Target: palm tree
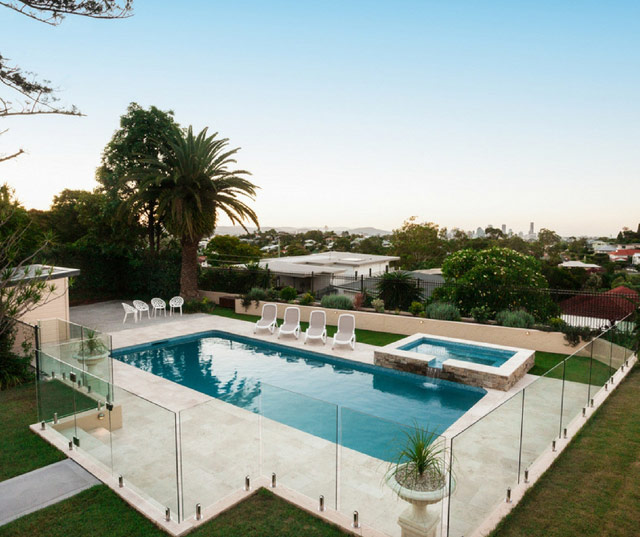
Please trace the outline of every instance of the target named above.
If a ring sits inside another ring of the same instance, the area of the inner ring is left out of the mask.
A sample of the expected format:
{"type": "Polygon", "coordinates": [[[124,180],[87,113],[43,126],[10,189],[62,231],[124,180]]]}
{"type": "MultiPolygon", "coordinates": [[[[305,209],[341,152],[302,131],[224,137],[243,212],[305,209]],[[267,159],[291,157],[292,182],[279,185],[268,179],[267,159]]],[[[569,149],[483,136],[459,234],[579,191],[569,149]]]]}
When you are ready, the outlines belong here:
{"type": "Polygon", "coordinates": [[[156,189],[158,197],[158,214],[166,230],[181,242],[182,258],[180,285],[180,294],[186,299],[198,298],[197,283],[198,268],[197,255],[199,240],[214,233],[219,212],[226,214],[232,222],[243,226],[247,219],[258,225],[256,213],[238,197],[245,196],[253,200],[258,187],[243,177],[251,174],[244,170],[229,170],[228,166],[237,163],[233,156],[240,148],[228,150],[228,138],[217,138],[218,132],[208,137],[206,127],[195,137],[191,125],[186,132],[181,131],[170,135],[167,144],[170,150],[166,156],[159,158],[150,158],[146,162],[152,171],[143,189],[156,189]]]}

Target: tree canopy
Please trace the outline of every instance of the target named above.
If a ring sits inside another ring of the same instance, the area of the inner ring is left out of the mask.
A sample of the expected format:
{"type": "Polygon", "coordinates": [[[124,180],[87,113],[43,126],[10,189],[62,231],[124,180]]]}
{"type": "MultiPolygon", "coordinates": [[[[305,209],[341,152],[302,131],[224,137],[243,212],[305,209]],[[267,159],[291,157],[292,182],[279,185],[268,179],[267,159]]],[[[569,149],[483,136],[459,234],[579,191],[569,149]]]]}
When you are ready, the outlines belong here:
{"type": "Polygon", "coordinates": [[[412,270],[432,268],[440,266],[447,254],[446,245],[446,229],[442,229],[434,223],[418,223],[416,217],[410,217],[399,230],[394,230],[391,240],[396,255],[400,256],[400,265],[407,270],[412,270]]]}

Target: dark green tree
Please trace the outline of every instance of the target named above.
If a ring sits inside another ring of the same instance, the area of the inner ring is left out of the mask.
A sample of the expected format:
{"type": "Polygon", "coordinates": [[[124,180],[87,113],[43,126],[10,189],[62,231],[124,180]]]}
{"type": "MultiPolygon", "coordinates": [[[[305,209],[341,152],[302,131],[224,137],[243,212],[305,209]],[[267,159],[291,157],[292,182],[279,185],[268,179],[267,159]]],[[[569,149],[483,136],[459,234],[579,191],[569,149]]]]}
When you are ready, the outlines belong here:
{"type": "Polygon", "coordinates": [[[199,241],[204,237],[212,235],[216,227],[219,213],[225,213],[232,222],[243,226],[248,219],[258,225],[257,215],[240,197],[254,198],[257,187],[245,178],[250,172],[243,170],[229,170],[230,166],[236,163],[234,156],[240,148],[228,150],[228,138],[217,138],[217,133],[208,137],[206,128],[196,136],[190,126],[185,134],[179,131],[171,133],[166,143],[169,149],[168,154],[145,161],[145,173],[149,174],[138,195],[144,198],[148,189],[158,193],[158,214],[167,230],[180,242],[182,253],[180,284],[181,294],[185,299],[195,299],[198,295],[198,266],[197,257],[199,241]]]}
{"type": "Polygon", "coordinates": [[[257,246],[241,241],[237,236],[223,235],[217,235],[208,242],[204,252],[210,265],[240,265],[255,262],[261,258],[261,251],[257,246]]]}
{"type": "Polygon", "coordinates": [[[142,189],[142,185],[147,180],[150,169],[149,160],[161,160],[167,157],[168,151],[165,141],[178,134],[179,127],[174,120],[172,111],[163,111],[153,106],[146,110],[135,103],[131,103],[120,120],[120,127],[115,133],[103,152],[102,163],[95,174],[103,191],[113,200],[118,202],[119,217],[146,227],[149,251],[153,256],[160,248],[162,225],[158,216],[158,202],[159,190],[148,183],[142,189]]]}
{"type": "Polygon", "coordinates": [[[441,229],[433,223],[418,223],[416,217],[410,217],[400,229],[394,230],[391,238],[392,246],[392,253],[400,257],[400,267],[406,270],[413,270],[439,267],[447,254],[446,229],[441,229]]]}
{"type": "Polygon", "coordinates": [[[423,299],[421,291],[411,273],[402,271],[394,271],[383,274],[377,285],[378,297],[384,301],[385,308],[393,310],[396,309],[407,311],[412,302],[416,301],[421,302],[423,299]]]}

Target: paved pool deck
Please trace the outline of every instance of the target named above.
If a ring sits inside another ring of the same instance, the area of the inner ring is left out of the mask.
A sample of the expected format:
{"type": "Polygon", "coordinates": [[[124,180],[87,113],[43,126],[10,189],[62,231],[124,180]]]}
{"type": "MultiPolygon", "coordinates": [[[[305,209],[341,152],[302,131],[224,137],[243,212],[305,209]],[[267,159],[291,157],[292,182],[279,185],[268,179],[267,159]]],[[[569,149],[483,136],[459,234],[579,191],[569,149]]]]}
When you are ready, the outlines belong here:
{"type": "MultiPolygon", "coordinates": [[[[335,510],[332,521],[348,526],[350,514],[357,509],[366,529],[362,535],[399,535],[397,517],[406,507],[384,483],[386,463],[236,407],[118,361],[113,360],[113,379],[117,387],[115,399],[123,408],[123,424],[121,428],[73,426],[61,431],[64,438],[48,429],[46,438],[63,447],[73,435],[79,437],[81,449],[73,452],[91,472],[110,484],[122,473],[129,489],[139,494],[128,499],[133,504],[139,496],[159,514],[169,505],[173,514],[180,510],[188,524],[197,525],[193,517],[196,503],[202,503],[204,521],[242,497],[243,476],[250,475],[253,483],[262,483],[273,471],[298,504],[312,506],[321,493],[328,507],[335,510]],[[183,483],[177,483],[176,456],[182,466],[183,483]],[[177,488],[183,491],[184,505],[178,505],[177,488]]],[[[456,488],[450,505],[453,535],[469,535],[504,499],[505,489],[515,481],[519,468],[534,467],[537,460],[548,455],[551,440],[558,437],[562,380],[527,375],[507,392],[491,390],[444,433],[453,442],[456,488]],[[522,454],[523,460],[519,460],[520,423],[524,411],[525,421],[522,454]],[[510,398],[527,387],[524,409],[520,395],[510,398]]],[[[330,343],[303,345],[303,338],[277,337],[266,332],[253,333],[253,323],[213,315],[193,314],[123,323],[120,301],[71,308],[72,321],[111,333],[114,349],[212,330],[220,330],[296,348],[302,348],[372,365],[374,346],[356,343],[356,349],[342,348],[331,351],[330,343]]],[[[563,414],[567,423],[581,412],[587,401],[588,385],[565,382],[563,414]]],[[[447,501],[434,506],[446,521],[447,501]]]]}

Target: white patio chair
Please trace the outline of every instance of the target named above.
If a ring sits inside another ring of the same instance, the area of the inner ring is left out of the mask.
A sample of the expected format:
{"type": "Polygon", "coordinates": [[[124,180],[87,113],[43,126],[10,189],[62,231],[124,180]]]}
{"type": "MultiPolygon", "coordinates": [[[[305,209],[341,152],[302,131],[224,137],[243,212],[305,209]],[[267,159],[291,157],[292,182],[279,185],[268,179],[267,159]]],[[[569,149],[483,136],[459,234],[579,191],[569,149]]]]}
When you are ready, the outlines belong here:
{"type": "Polygon", "coordinates": [[[160,298],[153,298],[151,301],[151,305],[153,309],[153,316],[156,317],[159,310],[160,311],[164,311],[165,318],[166,316],[166,304],[164,300],[160,298]]]}
{"type": "Polygon", "coordinates": [[[169,302],[170,311],[170,315],[172,315],[174,309],[178,309],[180,311],[180,315],[182,315],[182,307],[184,303],[184,299],[183,298],[179,296],[174,296],[176,297],[171,298],[169,302]]]}
{"type": "Polygon", "coordinates": [[[304,344],[306,344],[308,340],[321,339],[323,344],[325,344],[327,335],[326,326],[326,315],[324,310],[312,310],[309,321],[309,326],[305,333],[305,337],[304,344]]]}
{"type": "Polygon", "coordinates": [[[336,344],[349,344],[354,351],[355,347],[356,338],[355,333],[355,317],[351,314],[342,314],[339,316],[337,330],[333,338],[332,350],[336,344]]]}
{"type": "Polygon", "coordinates": [[[138,318],[138,310],[130,305],[126,303],[122,303],[122,305],[124,309],[125,314],[124,315],[123,324],[125,324],[127,317],[129,314],[133,314],[134,318],[134,323],[137,322],[138,318]]]}
{"type": "Polygon", "coordinates": [[[147,312],[149,320],[150,318],[150,310],[148,304],[143,301],[139,300],[133,300],[133,305],[138,312],[141,320],[142,317],[144,312],[147,312]]]}
{"type": "Polygon", "coordinates": [[[277,308],[276,304],[264,304],[262,310],[261,318],[256,322],[254,329],[254,335],[258,329],[268,329],[272,335],[273,334],[277,325],[277,308]]]}
{"type": "Polygon", "coordinates": [[[278,340],[281,335],[287,335],[291,334],[295,336],[296,339],[298,339],[300,334],[300,308],[291,306],[285,309],[284,318],[284,322],[280,327],[278,333],[278,340]]]}

